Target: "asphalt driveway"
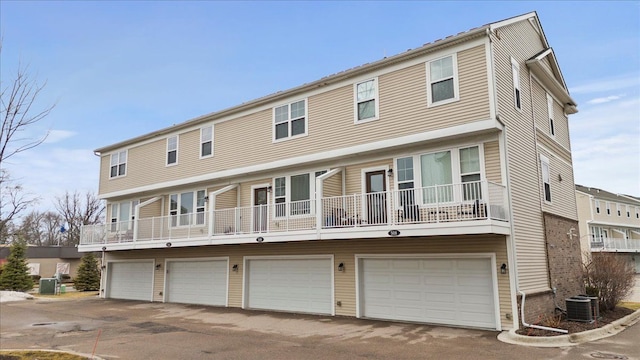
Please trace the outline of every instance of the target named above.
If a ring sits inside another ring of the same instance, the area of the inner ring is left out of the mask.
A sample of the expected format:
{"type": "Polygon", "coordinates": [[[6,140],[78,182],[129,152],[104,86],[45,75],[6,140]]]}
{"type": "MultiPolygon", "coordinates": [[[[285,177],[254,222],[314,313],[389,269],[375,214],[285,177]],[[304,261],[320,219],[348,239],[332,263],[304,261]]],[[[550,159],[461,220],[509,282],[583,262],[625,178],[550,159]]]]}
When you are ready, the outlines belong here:
{"type": "Polygon", "coordinates": [[[640,360],[640,325],[636,324],[616,336],[591,343],[567,348],[533,348],[502,343],[496,339],[497,332],[333,317],[288,314],[199,306],[82,298],[71,300],[33,300],[0,304],[0,349],[31,348],[44,348],[73,351],[91,354],[95,345],[95,354],[105,359],[372,359],[569,359],[615,358],[640,360]]]}

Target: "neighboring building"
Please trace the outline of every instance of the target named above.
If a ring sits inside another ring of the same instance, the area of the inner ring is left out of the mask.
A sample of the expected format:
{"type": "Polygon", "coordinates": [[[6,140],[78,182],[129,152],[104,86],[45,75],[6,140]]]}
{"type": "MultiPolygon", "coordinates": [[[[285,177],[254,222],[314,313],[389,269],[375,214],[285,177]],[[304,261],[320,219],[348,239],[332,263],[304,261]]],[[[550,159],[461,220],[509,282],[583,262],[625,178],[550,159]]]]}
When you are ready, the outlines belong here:
{"type": "Polygon", "coordinates": [[[576,199],[581,237],[581,246],[584,258],[591,252],[614,252],[628,259],[636,269],[636,273],[640,273],[640,198],[627,195],[615,194],[601,189],[576,185],[576,199]]]}
{"type": "Polygon", "coordinates": [[[287,90],[96,150],[101,159],[99,196],[107,201],[107,224],[83,227],[80,251],[103,251],[106,267],[102,283],[102,297],[199,304],[421,322],[494,329],[519,327],[519,291],[526,293],[526,321],[554,311],[554,288],[559,300],[582,292],[580,251],[567,114],[577,111],[535,12],[480,27],[287,90]]]}
{"type": "MultiPolygon", "coordinates": [[[[39,276],[43,278],[52,278],[57,273],[70,276],[71,280],[75,278],[77,274],[77,269],[81,262],[82,253],[78,252],[78,248],[74,247],[42,246],[27,246],[26,257],[30,270],[30,275],[39,276]]],[[[10,253],[10,246],[0,247],[0,265],[4,264],[10,253]]]]}

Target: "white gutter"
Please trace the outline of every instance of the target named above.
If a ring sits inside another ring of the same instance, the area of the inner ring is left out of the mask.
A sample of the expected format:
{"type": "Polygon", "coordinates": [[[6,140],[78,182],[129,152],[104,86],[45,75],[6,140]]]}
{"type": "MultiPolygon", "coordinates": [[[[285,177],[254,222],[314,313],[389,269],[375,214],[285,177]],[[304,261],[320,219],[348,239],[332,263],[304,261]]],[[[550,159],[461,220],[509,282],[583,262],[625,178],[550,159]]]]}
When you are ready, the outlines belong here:
{"type": "Polygon", "coordinates": [[[526,323],[524,315],[525,302],[525,298],[526,296],[524,292],[519,290],[519,292],[522,296],[521,314],[521,318],[522,324],[526,327],[544,330],[559,332],[564,334],[568,334],[568,330],[555,328],[548,327],[532,324],[530,324],[526,323]]]}

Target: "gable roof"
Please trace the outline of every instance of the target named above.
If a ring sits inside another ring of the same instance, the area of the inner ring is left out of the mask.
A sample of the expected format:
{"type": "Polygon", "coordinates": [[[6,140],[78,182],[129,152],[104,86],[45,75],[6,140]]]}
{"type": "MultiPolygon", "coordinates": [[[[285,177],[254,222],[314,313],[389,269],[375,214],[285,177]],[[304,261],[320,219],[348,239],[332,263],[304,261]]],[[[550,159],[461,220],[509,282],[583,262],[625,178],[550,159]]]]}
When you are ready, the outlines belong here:
{"type": "Polygon", "coordinates": [[[613,202],[622,203],[634,206],[640,206],[640,198],[635,197],[628,195],[621,194],[617,194],[601,189],[593,187],[587,187],[582,185],[576,184],[575,187],[577,191],[590,195],[599,200],[609,201],[613,202]]]}
{"type": "MultiPolygon", "coordinates": [[[[233,115],[314,89],[325,86],[357,76],[446,47],[450,46],[482,36],[487,36],[491,31],[520,21],[531,20],[539,30],[544,47],[548,47],[548,43],[538,19],[537,12],[530,12],[524,14],[471,29],[424,44],[417,48],[408,50],[402,53],[387,57],[330,75],[321,78],[321,79],[286,90],[278,92],[225,109],[207,114],[146,134],[96,149],[94,153],[98,156],[102,153],[120,149],[135,143],[166,135],[205,122],[217,120],[233,115]]],[[[566,88],[562,79],[562,85],[566,88]]]]}

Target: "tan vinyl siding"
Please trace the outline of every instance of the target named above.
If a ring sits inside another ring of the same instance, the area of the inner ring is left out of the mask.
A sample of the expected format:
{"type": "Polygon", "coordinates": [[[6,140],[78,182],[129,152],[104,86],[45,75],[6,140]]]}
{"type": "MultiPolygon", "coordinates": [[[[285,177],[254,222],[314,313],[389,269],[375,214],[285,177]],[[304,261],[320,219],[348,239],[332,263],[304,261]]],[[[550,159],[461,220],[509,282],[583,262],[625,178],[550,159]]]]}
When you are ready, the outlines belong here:
{"type": "MultiPolygon", "coordinates": [[[[555,155],[544,150],[540,149],[540,153],[549,159],[551,194],[551,204],[543,201],[542,205],[543,211],[558,215],[569,219],[578,220],[578,218],[575,201],[575,191],[572,167],[559,159],[555,155]]],[[[540,195],[543,199],[543,192],[542,181],[540,178],[540,195]]]]}
{"type": "Polygon", "coordinates": [[[594,220],[597,222],[609,223],[619,225],[621,226],[640,227],[640,219],[636,218],[635,208],[640,206],[636,205],[630,205],[630,213],[631,217],[627,218],[626,215],[625,199],[621,197],[619,202],[613,201],[609,201],[611,212],[611,216],[607,215],[606,210],[606,200],[600,200],[601,213],[597,214],[595,211],[595,204],[593,205],[594,211],[594,220]],[[617,204],[621,204],[622,217],[617,215],[617,204]]]}
{"type": "MultiPolygon", "coordinates": [[[[139,208],[139,217],[140,219],[144,218],[148,218],[162,215],[162,211],[163,199],[158,199],[158,200],[139,208]]],[[[151,198],[144,198],[146,199],[141,199],[141,203],[150,199],[151,198]]]]}
{"type": "MultiPolygon", "coordinates": [[[[321,241],[281,243],[264,243],[260,245],[227,245],[187,248],[180,248],[115,252],[106,254],[109,260],[136,259],[155,259],[156,263],[162,263],[164,268],[164,260],[172,258],[211,257],[229,257],[229,286],[228,301],[230,307],[242,307],[243,256],[334,255],[334,278],[335,300],[342,302],[342,306],[335,308],[336,315],[349,316],[356,316],[356,289],[355,256],[366,254],[439,254],[472,253],[494,253],[496,257],[496,269],[498,284],[500,319],[504,328],[511,328],[511,320],[507,319],[505,314],[511,312],[509,276],[500,274],[499,266],[503,263],[508,264],[505,237],[484,234],[483,236],[398,239],[354,240],[321,241]],[[346,272],[338,272],[335,267],[342,261],[345,265],[346,272]],[[233,272],[230,268],[235,264],[239,264],[239,272],[233,272]]],[[[154,301],[162,301],[161,293],[164,288],[164,271],[156,271],[154,281],[154,301]]]]}
{"type": "Polygon", "coordinates": [[[214,137],[214,157],[199,159],[199,129],[179,134],[178,165],[166,167],[166,136],[140,146],[129,148],[126,177],[109,180],[109,154],[104,154],[101,159],[100,194],[224,170],[263,163],[409,135],[488,119],[490,115],[484,44],[457,53],[460,100],[446,105],[427,108],[426,65],[421,63],[380,75],[378,79],[380,120],[354,125],[353,83],[308,97],[308,136],[273,143],[272,109],[267,109],[215,125],[214,137]]]}
{"type": "Polygon", "coordinates": [[[484,157],[486,178],[488,181],[497,183],[502,185],[501,166],[500,158],[499,141],[493,141],[484,143],[484,157]]]}
{"type": "Polygon", "coordinates": [[[234,208],[238,206],[237,188],[223,193],[216,196],[216,203],[215,208],[216,210],[221,209],[225,209],[234,208]]]}
{"type": "Polygon", "coordinates": [[[569,130],[568,117],[564,114],[564,110],[562,106],[556,101],[554,101],[554,111],[555,137],[556,141],[560,144],[566,149],[569,150],[571,149],[570,142],[569,130]]]}
{"type": "MultiPolygon", "coordinates": [[[[576,198],[577,212],[579,221],[580,243],[581,248],[581,252],[583,256],[583,261],[588,261],[587,253],[590,252],[590,236],[588,236],[590,232],[587,222],[588,221],[592,220],[592,201],[589,195],[576,191],[576,198]]],[[[595,204],[593,204],[593,211],[595,214],[595,204]]]]}
{"type": "Polygon", "coordinates": [[[339,196],[343,195],[342,182],[343,174],[344,170],[326,179],[325,180],[323,186],[323,197],[330,197],[339,196]]]}
{"type": "Polygon", "coordinates": [[[497,83],[498,112],[506,125],[507,137],[507,152],[509,156],[509,171],[514,233],[520,289],[529,292],[549,289],[545,242],[545,236],[540,194],[540,176],[537,170],[538,156],[533,134],[534,126],[531,116],[531,106],[529,86],[529,76],[525,62],[544,48],[539,35],[528,21],[522,21],[496,30],[499,36],[492,35],[495,75],[497,83]],[[514,105],[511,57],[518,61],[520,68],[520,82],[522,111],[518,111],[514,105]]]}
{"type": "Polygon", "coordinates": [[[570,145],[569,140],[568,119],[564,112],[563,108],[553,99],[553,114],[555,135],[551,135],[550,123],[549,118],[546,92],[534,79],[532,82],[533,109],[533,113],[536,125],[536,127],[548,136],[550,140],[556,143],[554,146],[563,148],[565,153],[569,153],[570,145]]]}
{"type": "Polygon", "coordinates": [[[539,129],[536,129],[537,143],[550,151],[551,151],[560,158],[569,163],[572,163],[572,156],[571,152],[564,148],[560,146],[561,145],[539,129]]]}

